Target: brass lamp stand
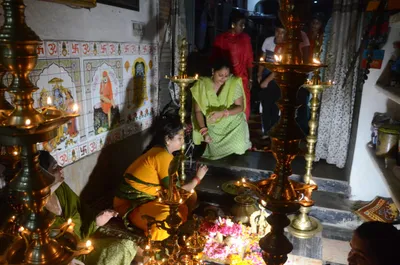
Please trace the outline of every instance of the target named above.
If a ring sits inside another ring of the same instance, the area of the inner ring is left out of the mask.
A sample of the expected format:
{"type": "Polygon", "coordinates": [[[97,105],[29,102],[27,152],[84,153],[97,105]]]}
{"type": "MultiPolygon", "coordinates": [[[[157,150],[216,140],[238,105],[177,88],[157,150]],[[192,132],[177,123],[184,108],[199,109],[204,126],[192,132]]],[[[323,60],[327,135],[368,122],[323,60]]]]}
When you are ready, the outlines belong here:
{"type": "MultiPolygon", "coordinates": [[[[179,69],[178,67],[179,72],[177,76],[173,76],[169,77],[167,76],[165,77],[178,85],[180,89],[180,108],[179,113],[181,122],[185,130],[186,126],[185,120],[186,116],[185,106],[186,100],[186,89],[190,84],[194,82],[198,79],[198,75],[191,77],[187,76],[187,47],[188,43],[187,43],[186,39],[182,39],[182,42],[180,46],[180,50],[179,69]]],[[[186,146],[187,145],[183,144],[180,151],[181,162],[180,171],[180,179],[182,185],[186,179],[185,168],[185,158],[186,160],[185,154],[186,146]]]]}
{"type": "Polygon", "coordinates": [[[159,191],[158,202],[169,206],[169,214],[164,221],[155,220],[153,217],[145,216],[148,222],[148,227],[155,225],[160,229],[167,231],[169,237],[157,245],[158,244],[154,244],[149,238],[144,249],[144,256],[149,260],[144,264],[149,265],[197,265],[201,264],[200,253],[203,251],[206,241],[205,237],[199,234],[198,227],[199,220],[194,216],[193,220],[195,225],[188,236],[178,233],[178,231],[181,227],[182,220],[178,213],[179,207],[186,202],[189,197],[195,192],[193,190],[189,192],[177,186],[177,182],[179,174],[178,170],[180,166],[180,157],[175,157],[173,161],[171,162],[169,170],[169,184],[168,188],[163,188],[159,191]],[[157,249],[163,249],[165,253],[169,253],[160,260],[155,259],[157,249]]]}
{"type": "MultiPolygon", "coordinates": [[[[49,230],[54,220],[54,215],[43,209],[50,195],[50,186],[54,181],[54,177],[46,171],[41,170],[38,158],[37,143],[50,140],[56,136],[58,127],[73,118],[78,116],[77,112],[71,114],[49,107],[38,110],[34,109],[32,93],[38,89],[31,82],[28,76],[37,63],[37,47],[41,39],[26,25],[24,12],[25,6],[22,0],[3,0],[4,23],[0,31],[0,49],[2,64],[12,75],[13,79],[7,91],[15,96],[13,109],[2,109],[0,120],[0,144],[8,146],[21,146],[21,169],[11,181],[9,187],[11,191],[18,196],[24,206],[22,214],[11,219],[19,226],[17,234],[0,262],[11,264],[41,265],[68,264],[75,256],[88,253],[94,248],[90,245],[80,248],[78,238],[71,233],[67,232],[67,226],[58,230],[49,230]]],[[[0,101],[4,100],[4,92],[3,97],[0,101]]]]}
{"type": "Polygon", "coordinates": [[[296,212],[312,190],[316,188],[316,185],[299,183],[288,179],[292,173],[291,163],[299,151],[299,144],[303,134],[295,120],[297,90],[304,84],[307,74],[323,66],[315,63],[307,64],[303,64],[299,48],[301,40],[301,30],[305,16],[302,12],[306,11],[306,7],[299,7],[305,1],[291,0],[280,0],[280,18],[286,29],[286,33],[287,39],[284,45],[282,54],[275,54],[275,62],[260,62],[259,64],[267,68],[276,74],[275,79],[281,90],[281,97],[277,103],[281,112],[281,116],[278,122],[273,128],[270,134],[272,142],[271,146],[272,152],[277,162],[273,173],[269,179],[260,181],[257,185],[261,193],[260,199],[264,201],[263,205],[273,213],[266,219],[271,226],[271,231],[260,240],[260,246],[263,251],[263,258],[266,264],[280,265],[285,263],[287,259],[287,254],[291,252],[293,248],[291,243],[284,234],[284,228],[290,224],[287,214],[296,212]]]}
{"type": "MultiPolygon", "coordinates": [[[[331,81],[325,83],[321,82],[319,69],[315,70],[311,81],[307,81],[303,86],[311,93],[311,117],[309,123],[309,134],[307,137],[307,152],[305,156],[306,164],[306,172],[302,179],[305,184],[316,184],[312,179],[312,166],[315,159],[315,147],[317,140],[317,131],[319,119],[318,118],[318,111],[320,106],[320,102],[319,98],[322,92],[327,88],[331,87],[332,85],[331,81]]],[[[301,238],[311,238],[322,230],[322,225],[317,219],[308,215],[314,203],[311,197],[312,191],[300,208],[300,213],[292,216],[291,224],[288,228],[289,232],[295,236],[301,238]]]]}

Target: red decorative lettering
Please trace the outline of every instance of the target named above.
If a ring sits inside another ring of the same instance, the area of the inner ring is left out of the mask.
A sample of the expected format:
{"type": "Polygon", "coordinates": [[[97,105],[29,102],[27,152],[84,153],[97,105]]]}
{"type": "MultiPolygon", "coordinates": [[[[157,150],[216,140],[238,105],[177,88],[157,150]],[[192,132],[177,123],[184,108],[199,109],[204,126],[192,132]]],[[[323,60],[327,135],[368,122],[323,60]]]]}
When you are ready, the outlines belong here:
{"type": "Polygon", "coordinates": [[[61,166],[67,163],[68,162],[68,158],[66,153],[65,153],[59,156],[59,162],[61,166]]]}
{"type": "Polygon", "coordinates": [[[74,43],[73,45],[72,43],[72,54],[79,54],[79,44],[78,43],[74,43]]]}
{"type": "Polygon", "coordinates": [[[44,54],[44,49],[42,45],[38,45],[37,50],[37,54],[40,55],[44,54]]]}
{"type": "Polygon", "coordinates": [[[53,55],[57,53],[57,47],[56,43],[48,43],[49,53],[51,55],[53,55]]]}
{"type": "Polygon", "coordinates": [[[115,45],[114,44],[110,44],[110,50],[111,54],[114,54],[116,52],[115,45]]]}
{"type": "Polygon", "coordinates": [[[101,44],[101,53],[106,54],[107,52],[107,48],[106,44],[101,44]]]}
{"type": "Polygon", "coordinates": [[[90,153],[92,153],[96,151],[97,147],[96,146],[96,142],[91,142],[89,145],[89,149],[90,153]]]}
{"type": "Polygon", "coordinates": [[[90,49],[89,44],[85,43],[83,45],[83,52],[85,55],[90,53],[90,49]]]}

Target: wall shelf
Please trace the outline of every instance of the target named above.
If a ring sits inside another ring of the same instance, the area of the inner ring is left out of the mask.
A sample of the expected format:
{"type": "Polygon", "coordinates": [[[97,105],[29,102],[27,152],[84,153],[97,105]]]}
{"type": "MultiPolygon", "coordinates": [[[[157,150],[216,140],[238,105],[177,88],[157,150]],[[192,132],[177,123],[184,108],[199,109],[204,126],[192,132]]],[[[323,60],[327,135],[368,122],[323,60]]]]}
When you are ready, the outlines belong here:
{"type": "Polygon", "coordinates": [[[400,104],[400,88],[396,87],[384,86],[382,86],[378,84],[375,85],[375,86],[377,90],[384,94],[385,95],[390,99],[399,104],[400,104]]]}
{"type": "Polygon", "coordinates": [[[367,152],[368,152],[372,160],[380,172],[384,183],[385,183],[394,202],[398,209],[400,209],[400,177],[395,175],[393,171],[393,170],[396,165],[396,160],[394,159],[388,159],[387,164],[387,169],[385,166],[385,159],[381,157],[377,157],[375,154],[375,149],[371,148],[366,145],[367,152]]]}

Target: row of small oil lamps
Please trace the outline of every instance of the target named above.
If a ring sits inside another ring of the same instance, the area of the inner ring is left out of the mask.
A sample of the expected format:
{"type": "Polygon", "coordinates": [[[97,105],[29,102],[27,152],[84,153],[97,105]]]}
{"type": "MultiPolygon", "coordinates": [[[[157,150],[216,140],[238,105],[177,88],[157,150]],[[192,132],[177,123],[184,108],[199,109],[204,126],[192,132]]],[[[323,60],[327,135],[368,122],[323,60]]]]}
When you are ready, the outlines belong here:
{"type": "MultiPolygon", "coordinates": [[[[72,114],[74,114],[78,113],[79,109],[79,107],[77,103],[74,103],[72,107],[72,112],[73,110],[72,114]]],[[[52,101],[51,97],[48,97],[47,100],[47,107],[50,108],[54,108],[56,107],[52,106],[52,101]]],[[[27,126],[31,125],[31,121],[29,118],[25,120],[25,125],[27,126]]]]}
{"type": "MultiPolygon", "coordinates": [[[[334,85],[335,83],[334,81],[330,80],[327,81],[329,82],[321,82],[322,85],[334,85]]],[[[309,79],[307,79],[305,84],[308,85],[314,85],[313,81],[309,79]]]]}
{"type": "MultiPolygon", "coordinates": [[[[180,75],[176,76],[172,76],[171,79],[176,80],[183,79],[192,78],[190,77],[189,77],[185,74],[181,76],[180,75]]],[[[195,75],[193,78],[194,80],[198,80],[199,76],[200,75],[196,74],[195,75]]],[[[165,77],[166,78],[168,78],[166,79],[170,78],[167,74],[165,77]]]]}
{"type": "MultiPolygon", "coordinates": [[[[275,62],[282,62],[283,58],[283,57],[280,53],[280,55],[275,54],[274,57],[275,62]]],[[[321,63],[320,60],[319,60],[315,58],[313,58],[313,64],[318,65],[322,64],[321,63]]],[[[258,61],[263,62],[265,61],[264,58],[265,57],[260,57],[260,60],[258,61]]]]}
{"type": "MultiPolygon", "coordinates": [[[[66,232],[73,233],[74,233],[73,229],[74,229],[75,224],[73,223],[71,218],[69,218],[66,223],[65,223],[59,228],[60,230],[59,234],[56,235],[55,239],[59,238],[65,234],[66,232]]],[[[22,225],[18,230],[19,234],[24,240],[27,246],[30,245],[26,236],[28,232],[27,231],[22,225]]],[[[92,251],[94,248],[92,245],[92,244],[91,240],[87,240],[85,244],[85,249],[88,250],[92,251]]],[[[12,223],[15,219],[15,216],[12,216],[11,219],[12,223]]]]}
{"type": "MultiPolygon", "coordinates": [[[[158,201],[160,203],[164,202],[167,200],[163,200],[161,196],[159,196],[158,201]]],[[[183,204],[184,202],[182,198],[180,198],[178,202],[179,204],[183,204]]],[[[194,194],[194,190],[193,188],[190,192],[191,195],[194,194]]],[[[159,192],[159,190],[156,191],[159,192]]]]}
{"type": "MultiPolygon", "coordinates": [[[[311,201],[310,197],[314,188],[310,187],[311,188],[305,188],[305,191],[301,194],[299,199],[298,200],[300,204],[302,203],[309,202],[311,201]]],[[[249,185],[246,179],[244,178],[243,177],[240,181],[236,181],[236,185],[238,186],[247,187],[251,189],[251,186],[255,186],[252,184],[249,185]]],[[[267,205],[266,201],[265,201],[261,199],[260,202],[263,207],[266,207],[267,205]]],[[[315,183],[312,179],[310,182],[311,185],[315,185],[315,183]]]]}

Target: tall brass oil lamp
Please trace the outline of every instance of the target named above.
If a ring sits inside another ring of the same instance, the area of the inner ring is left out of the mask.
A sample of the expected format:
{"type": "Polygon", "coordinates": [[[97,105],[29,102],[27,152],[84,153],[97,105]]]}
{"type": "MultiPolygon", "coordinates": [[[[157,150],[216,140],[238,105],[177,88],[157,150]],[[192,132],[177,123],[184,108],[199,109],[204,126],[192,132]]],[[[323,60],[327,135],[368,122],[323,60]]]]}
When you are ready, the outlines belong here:
{"type": "MultiPolygon", "coordinates": [[[[180,108],[179,113],[181,122],[186,130],[186,125],[185,121],[186,115],[185,107],[186,99],[186,88],[198,79],[198,75],[191,77],[187,75],[187,51],[188,43],[185,38],[181,40],[180,50],[180,54],[178,71],[178,75],[169,77],[167,75],[166,78],[171,80],[171,81],[179,86],[180,90],[180,108]]],[[[182,185],[186,179],[185,168],[185,154],[186,146],[187,145],[183,144],[180,151],[181,162],[180,171],[180,179],[182,185]]]]}
{"type": "MultiPolygon", "coordinates": [[[[311,117],[309,123],[309,134],[307,137],[307,151],[305,155],[306,165],[306,172],[302,179],[305,185],[315,185],[315,183],[312,179],[312,166],[315,159],[315,147],[317,140],[317,131],[319,120],[317,116],[320,105],[320,96],[324,90],[332,86],[332,81],[322,82],[320,76],[319,69],[315,70],[311,81],[307,80],[307,83],[302,86],[311,93],[311,117]]],[[[309,213],[314,203],[311,197],[312,190],[309,195],[304,197],[304,203],[302,203],[298,214],[292,216],[291,224],[288,228],[289,232],[295,236],[301,238],[310,238],[312,237],[322,230],[322,226],[319,220],[309,215],[309,213]]]]}
{"type": "MultiPolygon", "coordinates": [[[[315,159],[315,148],[318,137],[317,132],[319,120],[318,118],[318,114],[320,106],[320,97],[324,90],[332,86],[333,82],[330,80],[327,82],[322,82],[319,68],[313,72],[311,80],[307,80],[303,87],[309,91],[311,95],[311,116],[309,122],[309,133],[306,139],[307,141],[307,151],[305,155],[306,164],[305,168],[306,172],[303,177],[304,184],[309,185],[314,185],[315,183],[312,179],[312,175],[313,163],[315,159]]],[[[304,196],[302,201],[299,213],[291,217],[291,223],[288,229],[290,233],[299,238],[310,238],[312,237],[322,230],[322,226],[318,219],[308,216],[314,203],[312,199],[312,189],[308,196],[304,196]]],[[[321,38],[318,36],[315,43],[314,51],[312,51],[313,63],[320,64],[321,46],[322,48],[321,38]]]]}
{"type": "MultiPolygon", "coordinates": [[[[88,246],[78,250],[78,239],[61,227],[59,231],[49,230],[54,220],[54,215],[48,212],[44,207],[50,195],[50,186],[54,181],[54,177],[39,167],[37,143],[50,140],[56,136],[58,127],[73,118],[78,116],[77,112],[73,113],[66,113],[53,107],[43,108],[38,110],[33,107],[34,102],[32,95],[38,88],[33,85],[29,79],[28,75],[34,68],[37,62],[37,47],[41,39],[26,25],[24,12],[25,6],[22,0],[2,0],[4,23],[0,31],[0,43],[1,63],[5,69],[13,75],[11,85],[7,88],[8,92],[14,95],[14,109],[1,109],[0,126],[0,145],[9,146],[20,146],[21,168],[9,184],[9,188],[20,200],[24,207],[21,215],[16,217],[16,223],[19,227],[18,232],[5,254],[1,258],[0,263],[12,264],[41,265],[67,264],[77,255],[89,253],[92,248],[88,246]]],[[[2,213],[2,218],[8,214],[2,213]]]]}
{"type": "Polygon", "coordinates": [[[299,183],[288,179],[292,172],[291,163],[299,151],[299,143],[304,135],[295,120],[296,106],[296,97],[299,89],[305,82],[309,73],[323,66],[316,63],[303,63],[299,47],[301,40],[301,31],[306,15],[308,0],[280,0],[280,18],[286,30],[286,38],[282,54],[275,54],[275,62],[260,62],[259,64],[276,73],[275,79],[281,90],[281,97],[277,103],[281,112],[281,117],[270,133],[271,141],[271,150],[277,162],[273,173],[270,178],[256,183],[260,199],[264,201],[265,207],[272,212],[267,220],[271,227],[271,231],[260,240],[260,246],[263,251],[263,258],[266,264],[280,265],[286,262],[288,253],[292,252],[293,246],[284,234],[284,228],[290,224],[288,214],[295,213],[300,207],[312,190],[316,189],[316,185],[299,183]]]}

